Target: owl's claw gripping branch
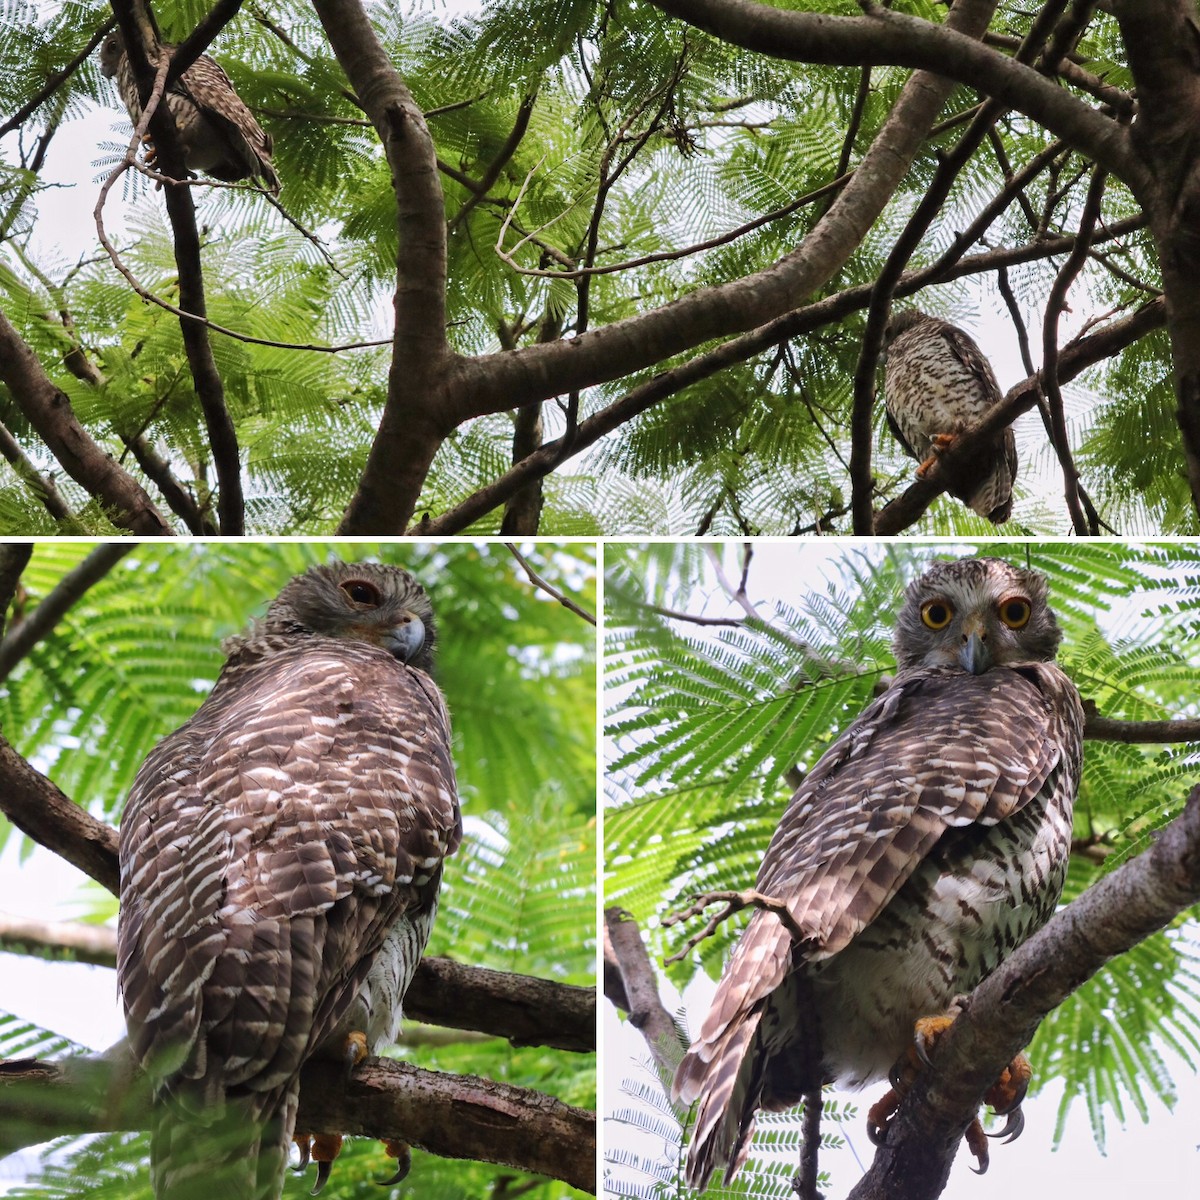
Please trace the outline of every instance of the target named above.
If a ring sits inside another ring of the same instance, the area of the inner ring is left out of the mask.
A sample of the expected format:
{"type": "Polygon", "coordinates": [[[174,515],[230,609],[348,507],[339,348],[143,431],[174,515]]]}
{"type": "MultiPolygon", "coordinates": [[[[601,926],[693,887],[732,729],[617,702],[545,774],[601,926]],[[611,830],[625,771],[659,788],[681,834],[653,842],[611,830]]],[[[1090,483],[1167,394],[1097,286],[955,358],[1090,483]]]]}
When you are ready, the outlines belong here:
{"type": "MultiPolygon", "coordinates": [[[[330,1177],[332,1163],[340,1153],[344,1138],[338,1134],[313,1134],[297,1132],[292,1139],[299,1149],[299,1161],[295,1171],[303,1173],[311,1161],[317,1163],[317,1176],[310,1194],[315,1196],[319,1194],[330,1177]]],[[[355,1030],[346,1035],[338,1055],[348,1078],[369,1055],[367,1040],[364,1032],[355,1030]]]]}
{"type": "MultiPolygon", "coordinates": [[[[889,1075],[891,1086],[886,1094],[868,1110],[867,1131],[872,1143],[877,1146],[886,1143],[889,1124],[922,1068],[932,1065],[929,1055],[932,1046],[953,1022],[957,1012],[939,1016],[922,1018],[915,1023],[913,1041],[906,1053],[895,1065],[889,1075]]],[[[969,1149],[980,1165],[972,1171],[981,1175],[986,1173],[989,1164],[988,1137],[1001,1138],[1005,1144],[1018,1138],[1024,1129],[1024,1117],[1021,1108],[1032,1074],[1031,1064],[1024,1055],[1018,1054],[1001,1073],[999,1080],[984,1094],[984,1101],[999,1116],[1007,1116],[1004,1128],[987,1134],[976,1116],[966,1131],[965,1138],[969,1149]]]]}
{"type": "Polygon", "coordinates": [[[383,1143],[388,1156],[397,1160],[397,1169],[389,1178],[375,1181],[380,1186],[390,1186],[398,1183],[406,1178],[411,1168],[411,1148],[408,1143],[399,1139],[387,1138],[383,1143]]]}
{"type": "Polygon", "coordinates": [[[929,455],[921,462],[916,471],[916,478],[924,479],[940,455],[950,448],[958,438],[958,434],[937,433],[930,436],[931,447],[929,455]]]}

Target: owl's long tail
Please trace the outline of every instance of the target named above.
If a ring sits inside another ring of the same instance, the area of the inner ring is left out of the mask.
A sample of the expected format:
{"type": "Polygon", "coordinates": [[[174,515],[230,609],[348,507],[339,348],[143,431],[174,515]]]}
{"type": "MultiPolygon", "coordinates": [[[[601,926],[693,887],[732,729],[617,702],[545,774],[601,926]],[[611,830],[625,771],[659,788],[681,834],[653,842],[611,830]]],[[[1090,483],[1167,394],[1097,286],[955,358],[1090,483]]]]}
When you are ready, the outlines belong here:
{"type": "Polygon", "coordinates": [[[298,1083],[294,1082],[269,1115],[263,1112],[263,1097],[228,1099],[218,1115],[207,1113],[199,1120],[194,1113],[182,1113],[177,1105],[167,1100],[156,1111],[151,1136],[151,1177],[156,1200],[280,1200],[298,1102],[298,1083]]]}
{"type": "MultiPolygon", "coordinates": [[[[791,937],[775,915],[760,911],[752,918],[735,949],[700,1032],[678,1068],[673,1088],[674,1098],[688,1102],[700,1101],[685,1171],[689,1185],[703,1190],[716,1167],[724,1166],[726,1183],[733,1179],[746,1156],[762,1096],[764,1077],[771,1055],[760,1027],[764,1014],[772,1009],[772,996],[791,970],[791,937]]],[[[769,1040],[778,1040],[778,1020],[768,1021],[769,1040]]]]}
{"type": "Polygon", "coordinates": [[[673,1091],[677,1099],[688,1101],[700,1100],[686,1165],[686,1182],[693,1188],[703,1191],[717,1167],[725,1167],[725,1182],[731,1182],[745,1158],[753,1131],[761,1090],[761,1060],[750,1050],[762,1015],[761,1003],[730,1026],[716,1046],[703,1048],[712,1057],[706,1059],[695,1046],[680,1064],[673,1091]]]}

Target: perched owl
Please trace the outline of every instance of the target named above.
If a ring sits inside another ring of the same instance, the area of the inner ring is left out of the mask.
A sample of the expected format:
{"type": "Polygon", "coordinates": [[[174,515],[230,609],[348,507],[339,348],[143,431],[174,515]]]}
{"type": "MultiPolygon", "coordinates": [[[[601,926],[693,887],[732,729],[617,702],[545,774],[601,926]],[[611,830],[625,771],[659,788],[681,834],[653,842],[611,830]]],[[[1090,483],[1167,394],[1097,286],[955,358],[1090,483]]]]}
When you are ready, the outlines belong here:
{"type": "Polygon", "coordinates": [[[820,759],[790,801],[767,850],[755,889],[784,903],[804,938],[795,940],[775,913],[756,910],[730,958],[707,1016],[674,1079],[676,1097],[699,1104],[687,1164],[687,1182],[702,1189],[719,1166],[731,1181],[746,1156],[758,1109],[783,1110],[829,1082],[855,1089],[884,1078],[912,1044],[917,1019],[944,1012],[955,996],[970,991],[1052,914],[1060,894],[1070,849],[1073,805],[1080,773],[1083,714],[1077,690],[1053,661],[1060,638],[1043,577],[990,558],[936,564],[908,588],[893,640],[898,669],[893,685],[861,713],[820,759]]]}
{"type": "Polygon", "coordinates": [[[272,1200],[279,1196],[297,1109],[300,1069],[314,1053],[341,1055],[354,1031],[362,1052],[395,1039],[403,996],[431,933],[444,859],[458,847],[462,830],[444,701],[431,677],[434,624],[429,598],[411,575],[394,566],[337,563],[313,568],[288,583],[249,633],[226,642],[227,660],[211,693],[193,717],[151,751],[135,778],[121,822],[118,974],[132,1050],[156,1086],[150,1169],[158,1200],[272,1200]]]}
{"type": "MultiPolygon", "coordinates": [[[[238,181],[254,175],[262,180],[273,195],[278,195],[281,185],[272,165],[272,137],[263,131],[235,90],[225,71],[209,55],[202,55],[167,90],[166,100],[177,126],[187,169],[191,172],[203,172],[219,180],[238,181]]],[[[99,51],[102,74],[117,81],[117,88],[135,126],[143,113],[138,91],[119,30],[107,35],[99,51]]],[[[168,53],[173,47],[163,46],[168,53]]]]}
{"type": "MultiPolygon", "coordinates": [[[[923,477],[935,455],[1003,398],[990,364],[970,336],[954,326],[914,309],[894,314],[885,333],[886,370],[885,402],[888,425],[908,455],[921,461],[917,477],[923,477]]],[[[1012,506],[1012,487],[1018,465],[1013,431],[1010,426],[988,444],[978,460],[951,479],[950,493],[996,525],[1008,521],[1012,506]]]]}

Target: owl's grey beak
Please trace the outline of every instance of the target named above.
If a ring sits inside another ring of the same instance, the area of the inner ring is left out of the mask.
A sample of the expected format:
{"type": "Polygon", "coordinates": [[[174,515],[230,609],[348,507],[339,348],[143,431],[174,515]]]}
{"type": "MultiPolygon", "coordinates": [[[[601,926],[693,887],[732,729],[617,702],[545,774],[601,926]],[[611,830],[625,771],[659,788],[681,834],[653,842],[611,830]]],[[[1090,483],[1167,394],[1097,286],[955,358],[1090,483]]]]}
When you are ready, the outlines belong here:
{"type": "Polygon", "coordinates": [[[972,630],[968,635],[958,657],[960,663],[965,670],[973,675],[980,675],[986,672],[992,664],[992,656],[991,651],[986,642],[979,632],[972,630]]]}
{"type": "Polygon", "coordinates": [[[383,648],[406,664],[419,652],[425,642],[425,627],[419,617],[410,614],[405,623],[394,627],[386,632],[382,640],[383,648]]]}

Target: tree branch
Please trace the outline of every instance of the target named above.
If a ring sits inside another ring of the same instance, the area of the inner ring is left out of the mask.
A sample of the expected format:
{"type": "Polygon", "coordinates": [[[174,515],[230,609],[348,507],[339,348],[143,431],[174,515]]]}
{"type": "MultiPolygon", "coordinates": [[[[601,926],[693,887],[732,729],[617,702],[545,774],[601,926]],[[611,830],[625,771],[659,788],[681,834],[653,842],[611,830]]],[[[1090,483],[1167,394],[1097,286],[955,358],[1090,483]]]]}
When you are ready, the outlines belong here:
{"type": "Polygon", "coordinates": [[[629,1014],[630,1023],[641,1033],[648,1046],[668,1096],[673,1078],[687,1045],[677,1024],[662,1004],[653,967],[636,921],[630,913],[618,907],[605,909],[604,944],[605,996],[616,1006],[629,1014]]]}
{"type": "MultiPolygon", "coordinates": [[[[786,340],[816,330],[868,305],[873,284],[863,284],[795,309],[678,366],[664,370],[580,423],[568,448],[561,439],[548,442],[493,481],[438,517],[415,524],[408,532],[413,535],[430,536],[460,533],[531,481],[549,474],[565,461],[660,402],[727,367],[742,362],[786,340]]],[[[945,282],[1007,266],[1039,260],[1069,251],[1076,239],[1071,235],[1044,239],[1021,246],[992,250],[948,262],[948,255],[932,267],[904,274],[895,294],[900,298],[935,283],[945,282]]],[[[1112,223],[1094,242],[1115,238],[1142,228],[1146,221],[1141,215],[1112,223]]],[[[932,492],[907,524],[915,521],[944,487],[932,492]]],[[[1141,332],[1160,327],[1166,321],[1160,306],[1154,323],[1141,332]]],[[[1126,343],[1117,343],[1107,353],[1116,354],[1126,343]]],[[[1100,353],[1088,366],[1106,356],[1100,353]]]]}
{"type": "MultiPolygon", "coordinates": [[[[595,1189],[595,1115],[532,1090],[477,1078],[426,1070],[394,1060],[370,1058],[348,1080],[341,1064],[311,1060],[302,1073],[298,1127],[314,1133],[350,1133],[380,1138],[396,1136],[437,1156],[496,1163],[562,1180],[587,1192],[595,1189]]],[[[74,1058],[48,1064],[25,1060],[0,1065],[0,1154],[65,1134],[146,1128],[151,1108],[147,1080],[133,1069],[127,1054],[116,1048],[103,1057],[74,1058]]]]}
{"type": "Polygon", "coordinates": [[[23,572],[31,556],[33,547],[31,543],[0,543],[0,636],[4,632],[9,608],[17,592],[23,572]]]}
{"type": "Polygon", "coordinates": [[[505,547],[521,566],[532,584],[572,612],[579,616],[594,627],[597,625],[597,618],[552,585],[536,572],[514,544],[506,542],[505,547]]]}
{"type": "Polygon", "coordinates": [[[336,57],[379,136],[390,170],[396,207],[398,247],[396,263],[395,324],[388,393],[381,422],[357,488],[338,530],[343,534],[400,532],[406,527],[436,450],[456,424],[450,401],[457,387],[451,368],[455,360],[446,341],[447,236],[444,203],[434,145],[422,113],[381,44],[359,0],[314,0],[315,8],[336,57]]]}
{"type": "Polygon", "coordinates": [[[119,890],[116,831],[99,821],[66,797],[57,786],[35,769],[0,735],[0,809],[18,829],[37,842],[53,851],[116,895],[119,890]]]}
{"type": "Polygon", "coordinates": [[[0,381],[7,385],[23,414],[67,473],[108,508],[111,519],[117,525],[144,536],[172,536],[174,532],[137,481],[123,469],[90,437],[76,416],[68,397],[53,383],[30,348],[0,310],[0,381]]]}
{"type": "Polygon", "coordinates": [[[907,1200],[932,1200],[941,1194],[964,1131],[977,1110],[984,1093],[1015,1054],[1030,1041],[1040,1021],[1103,966],[1161,928],[1200,899],[1200,787],[1194,788],[1181,815],[1164,829],[1152,847],[1099,880],[1003,962],[970,996],[966,1008],[934,1048],[931,1067],[923,1071],[902,1105],[868,1172],[850,1193],[850,1200],[880,1200],[901,1195],[907,1200]]]}
{"type": "Polygon", "coordinates": [[[870,4],[867,15],[851,18],[776,9],[743,0],[652,0],[655,6],[730,43],[774,58],[830,66],[894,65],[933,72],[973,88],[1025,114],[1128,183],[1136,192],[1147,177],[1123,128],[1033,69],[958,31],[952,24],[955,7],[942,25],[870,4]]]}

